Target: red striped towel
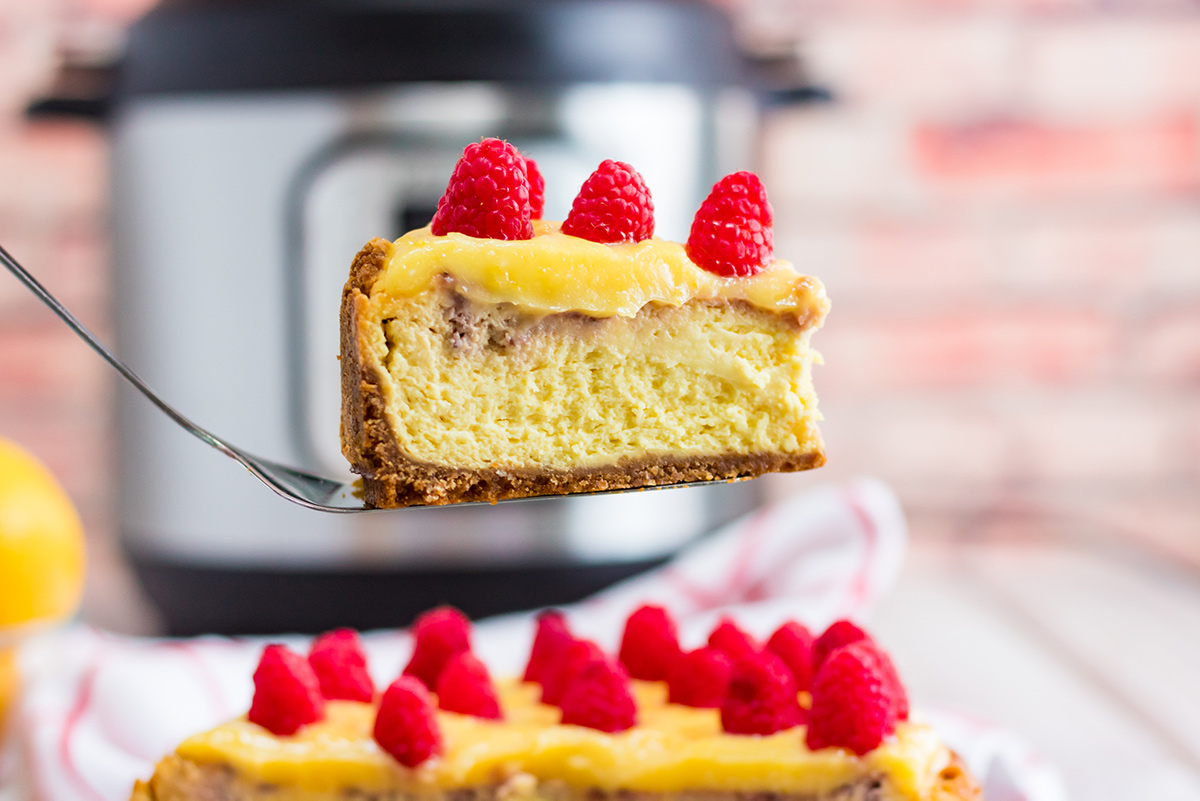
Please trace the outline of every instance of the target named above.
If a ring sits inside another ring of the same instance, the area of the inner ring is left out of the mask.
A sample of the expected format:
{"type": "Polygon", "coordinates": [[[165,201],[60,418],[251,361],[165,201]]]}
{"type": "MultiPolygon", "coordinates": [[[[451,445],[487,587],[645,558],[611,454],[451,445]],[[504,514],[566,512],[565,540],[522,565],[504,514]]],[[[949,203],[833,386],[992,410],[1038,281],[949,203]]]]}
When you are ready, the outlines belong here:
{"type": "MultiPolygon", "coordinates": [[[[251,676],[265,639],[217,637],[169,640],[115,636],[80,625],[39,637],[21,651],[26,688],[17,711],[7,753],[0,758],[0,801],[33,798],[42,801],[126,801],[135,779],[149,777],[156,761],[188,736],[246,712],[252,693],[251,676]]],[[[818,489],[748,515],[690,547],[662,569],[628,580],[566,610],[573,630],[614,649],[627,613],[647,601],[669,607],[679,620],[684,646],[700,644],[721,614],[730,613],[750,632],[764,637],[785,618],[796,618],[818,630],[838,617],[863,618],[897,578],[907,541],[904,519],[893,492],[877,481],[864,479],[818,489]]],[[[1033,756],[1018,738],[951,713],[939,713],[936,719],[996,798],[1056,801],[1064,797],[1054,771],[1033,756]]],[[[475,648],[496,674],[519,674],[532,639],[531,612],[482,621],[475,627],[475,648]]],[[[377,683],[382,686],[399,674],[411,646],[406,631],[371,632],[363,637],[377,683]]],[[[273,637],[302,650],[307,648],[307,637],[273,637]]]]}

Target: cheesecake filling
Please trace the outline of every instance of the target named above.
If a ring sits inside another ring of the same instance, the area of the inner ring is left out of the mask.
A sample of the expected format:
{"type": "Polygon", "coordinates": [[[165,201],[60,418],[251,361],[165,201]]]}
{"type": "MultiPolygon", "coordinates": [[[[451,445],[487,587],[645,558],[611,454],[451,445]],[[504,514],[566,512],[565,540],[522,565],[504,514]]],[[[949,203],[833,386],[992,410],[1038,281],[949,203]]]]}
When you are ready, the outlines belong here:
{"type": "Polygon", "coordinates": [[[880,779],[885,798],[926,799],[941,770],[950,762],[949,752],[926,725],[905,722],[880,747],[862,757],[835,747],[809,752],[804,743],[804,726],[768,736],[733,736],[722,731],[718,711],[667,704],[665,684],[633,682],[640,718],[635,728],[616,734],[558,723],[559,709],[538,703],[538,686],[511,681],[497,683],[506,720],[492,721],[438,711],[446,752],[414,769],[405,769],[380,749],[370,736],[376,709],[370,704],[342,701],[328,702],[326,718],[289,737],[278,737],[241,718],[184,741],[176,754],[198,764],[230,764],[244,781],[279,786],[272,798],[282,799],[349,788],[366,791],[396,789],[416,795],[434,796],[447,790],[496,785],[517,774],[529,774],[543,782],[561,782],[572,788],[655,793],[718,792],[766,792],[803,795],[827,793],[862,780],[880,779]]]}
{"type": "Polygon", "coordinates": [[[531,240],[509,241],[477,238],[455,233],[435,237],[427,227],[409,232],[394,242],[385,267],[369,293],[407,299],[426,291],[438,275],[451,275],[463,296],[480,304],[510,303],[523,310],[543,314],[575,312],[593,317],[634,316],[650,302],[678,306],[693,300],[742,300],[764,310],[797,316],[804,327],[819,325],[829,306],[822,283],[815,278],[798,274],[787,261],[778,260],[757,275],[744,278],[727,278],[702,270],[689,259],[682,244],[655,238],[633,243],[600,244],[560,232],[560,223],[536,220],[531,240]]]}
{"type": "Polygon", "coordinates": [[[421,463],[482,471],[522,467],[563,471],[651,459],[661,455],[708,457],[724,454],[810,453],[820,449],[817,402],[810,375],[817,355],[807,344],[812,332],[790,314],[770,313],[742,299],[729,303],[692,299],[681,307],[653,300],[635,316],[594,317],[576,311],[537,315],[514,303],[484,304],[472,298],[457,272],[433,277],[423,292],[401,300],[382,292],[368,298],[361,338],[373,361],[382,366],[379,384],[390,428],[406,457],[421,463]]]}

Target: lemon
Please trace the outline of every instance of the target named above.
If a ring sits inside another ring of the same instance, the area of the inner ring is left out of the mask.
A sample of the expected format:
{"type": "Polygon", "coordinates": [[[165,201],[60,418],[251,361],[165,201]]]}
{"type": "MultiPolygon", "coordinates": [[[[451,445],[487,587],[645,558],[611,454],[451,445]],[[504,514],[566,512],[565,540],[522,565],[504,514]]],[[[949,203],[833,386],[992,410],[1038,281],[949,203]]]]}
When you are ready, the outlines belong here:
{"type": "Polygon", "coordinates": [[[2,743],[5,731],[8,709],[15,697],[18,687],[18,678],[15,647],[0,645],[0,743],[2,743]]]}
{"type": "Polygon", "coordinates": [[[56,480],[40,462],[13,443],[0,438],[0,638],[6,629],[68,617],[76,611],[82,591],[85,562],[84,538],[79,517],[72,503],[56,480]]]}

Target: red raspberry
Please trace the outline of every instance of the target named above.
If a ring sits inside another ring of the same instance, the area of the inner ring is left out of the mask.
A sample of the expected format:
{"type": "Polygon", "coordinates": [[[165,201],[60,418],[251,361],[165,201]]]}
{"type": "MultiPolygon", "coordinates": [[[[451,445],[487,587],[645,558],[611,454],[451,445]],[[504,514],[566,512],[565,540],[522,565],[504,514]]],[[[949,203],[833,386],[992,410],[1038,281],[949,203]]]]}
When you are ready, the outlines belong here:
{"type": "Polygon", "coordinates": [[[383,750],[407,767],[415,767],[431,757],[443,753],[443,743],[433,704],[426,687],[417,679],[409,676],[401,676],[387,688],[383,694],[373,727],[373,737],[383,750]]]}
{"type": "Polygon", "coordinates": [[[793,676],[798,691],[806,691],[810,689],[813,673],[813,658],[812,651],[814,640],[813,636],[806,627],[795,621],[788,621],[778,628],[768,640],[766,648],[780,657],[793,676]]]}
{"type": "Polygon", "coordinates": [[[438,706],[443,710],[488,719],[502,719],[502,715],[494,686],[485,665],[469,652],[462,652],[451,658],[443,669],[437,683],[438,706]]]}
{"type": "Polygon", "coordinates": [[[619,660],[633,679],[653,681],[662,681],[667,679],[675,662],[681,653],[678,641],[677,626],[667,611],[659,606],[644,605],[632,613],[627,620],[619,652],[619,660]]]}
{"type": "Polygon", "coordinates": [[[532,219],[542,219],[544,212],[544,203],[545,181],[535,161],[531,158],[526,157],[525,161],[529,185],[529,200],[532,219]]]}
{"type": "Polygon", "coordinates": [[[728,690],[720,708],[723,731],[734,734],[767,735],[805,723],[805,713],[799,704],[795,684],[788,669],[777,656],[765,650],[734,664],[728,690]]]}
{"type": "Polygon", "coordinates": [[[725,176],[717,183],[694,217],[686,247],[687,254],[699,267],[719,275],[743,277],[758,273],[773,261],[773,213],[762,182],[754,173],[743,171],[725,176]]]}
{"type": "Polygon", "coordinates": [[[724,653],[735,663],[742,659],[752,657],[762,650],[762,646],[750,635],[738,627],[731,619],[726,617],[722,619],[709,635],[708,642],[709,647],[724,653]]]}
{"type": "Polygon", "coordinates": [[[255,689],[248,715],[249,721],[259,725],[276,735],[292,735],[301,727],[324,718],[325,704],[317,677],[306,659],[282,645],[272,644],[265,647],[253,676],[255,689]]]}
{"type": "Polygon", "coordinates": [[[429,611],[420,616],[413,625],[414,649],[408,664],[402,674],[418,677],[430,690],[436,687],[437,679],[444,666],[451,657],[459,653],[470,650],[470,622],[459,610],[446,606],[429,611]]]}
{"type": "Polygon", "coordinates": [[[643,179],[635,169],[626,163],[605,159],[584,183],[574,201],[570,212],[561,229],[563,233],[600,243],[612,243],[626,241],[638,242],[650,238],[654,232],[653,201],[643,179]]]}
{"type": "Polygon", "coordinates": [[[636,725],[637,710],[629,685],[629,677],[621,666],[607,657],[589,662],[570,684],[562,698],[561,707],[562,712],[561,723],[565,725],[577,725],[612,733],[626,730],[636,725]]]}
{"type": "Polygon", "coordinates": [[[900,679],[899,675],[889,654],[875,641],[868,639],[857,643],[872,649],[878,658],[888,692],[898,721],[908,721],[910,708],[906,689],[900,679]]]}
{"type": "Polygon", "coordinates": [[[583,670],[589,662],[606,659],[606,655],[594,642],[587,640],[576,640],[569,647],[558,664],[543,678],[541,703],[551,705],[559,705],[565,692],[572,682],[583,670]]]}
{"type": "Polygon", "coordinates": [[[722,652],[706,647],[683,654],[676,662],[668,682],[668,702],[698,708],[717,708],[721,706],[727,692],[732,671],[732,661],[722,652]]]}
{"type": "Polygon", "coordinates": [[[447,188],[440,200],[431,224],[431,232],[438,236],[456,232],[475,237],[506,240],[532,239],[530,189],[525,160],[511,144],[498,139],[485,139],[480,142],[468,145],[455,166],[447,188]]]}
{"type": "Polygon", "coordinates": [[[842,619],[831,624],[814,642],[812,652],[813,669],[814,673],[820,669],[825,659],[836,649],[859,641],[872,639],[863,629],[848,620],[842,619]]]}
{"type": "Polygon", "coordinates": [[[867,642],[858,642],[835,650],[817,671],[812,688],[812,701],[806,738],[807,746],[813,750],[829,747],[846,748],[861,756],[879,746],[885,737],[894,732],[896,720],[895,704],[889,694],[888,680],[877,649],[867,642]]]}
{"type": "Polygon", "coordinates": [[[375,691],[374,684],[368,671],[366,656],[357,632],[351,629],[339,629],[322,635],[315,640],[310,649],[308,660],[318,678],[323,696],[327,699],[349,700],[369,702],[373,699],[375,691]]]}
{"type": "Polygon", "coordinates": [[[538,615],[536,632],[529,659],[523,678],[526,682],[544,683],[547,674],[554,672],[575,639],[568,629],[564,616],[559,612],[551,610],[538,615]]]}

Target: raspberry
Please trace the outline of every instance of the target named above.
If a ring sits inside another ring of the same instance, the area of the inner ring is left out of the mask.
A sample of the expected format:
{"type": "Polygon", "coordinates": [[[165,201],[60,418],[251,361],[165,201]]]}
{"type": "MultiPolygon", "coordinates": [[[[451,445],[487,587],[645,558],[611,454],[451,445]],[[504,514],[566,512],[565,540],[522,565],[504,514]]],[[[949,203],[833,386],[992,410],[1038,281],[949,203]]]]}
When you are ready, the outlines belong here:
{"type": "Polygon", "coordinates": [[[538,616],[536,633],[523,680],[529,682],[544,683],[547,674],[554,672],[574,640],[561,613],[556,611],[545,611],[538,616]]]}
{"type": "Polygon", "coordinates": [[[699,267],[719,275],[743,277],[758,273],[773,261],[773,213],[762,182],[754,173],[743,171],[728,175],[718,181],[694,217],[686,247],[687,254],[699,267]]]}
{"type": "Polygon", "coordinates": [[[443,751],[442,735],[438,725],[432,701],[426,688],[417,678],[401,676],[387,688],[383,694],[373,727],[373,737],[383,750],[407,767],[414,767],[443,751]]]}
{"type": "Polygon", "coordinates": [[[446,606],[429,611],[418,617],[412,628],[414,640],[414,649],[408,665],[404,669],[403,674],[417,677],[430,689],[436,687],[437,679],[446,662],[454,655],[470,650],[470,622],[459,610],[446,606]]]}
{"type": "Polygon", "coordinates": [[[495,689],[487,669],[482,662],[468,652],[462,652],[451,658],[443,669],[437,683],[438,706],[443,710],[488,719],[502,719],[502,715],[495,689]]]}
{"type": "Polygon", "coordinates": [[[310,649],[308,660],[319,681],[322,694],[327,699],[351,700],[369,702],[373,699],[375,691],[374,684],[368,671],[366,657],[357,632],[351,629],[339,629],[322,635],[315,640],[310,649]]]}
{"type": "Polygon", "coordinates": [[[542,704],[555,705],[560,704],[563,696],[570,684],[583,670],[589,662],[607,659],[606,655],[594,642],[586,640],[575,640],[566,651],[562,658],[543,679],[541,700],[542,704]]]}
{"type": "Polygon", "coordinates": [[[788,621],[778,628],[768,640],[766,648],[778,656],[792,674],[798,691],[808,691],[811,685],[813,670],[813,658],[812,651],[814,638],[807,628],[795,621],[788,621]]]}
{"type": "Polygon", "coordinates": [[[668,681],[668,702],[698,708],[719,708],[724,700],[729,684],[733,662],[722,652],[706,647],[683,654],[676,662],[668,681]]]}
{"type": "Polygon", "coordinates": [[[530,189],[525,160],[511,144],[498,139],[484,139],[479,143],[469,144],[456,164],[446,190],[440,200],[431,224],[431,232],[437,236],[455,232],[475,237],[506,240],[523,240],[532,238],[530,189]]]}
{"type": "Polygon", "coordinates": [[[544,203],[545,181],[535,161],[531,158],[526,157],[525,162],[529,186],[529,200],[532,219],[543,219],[544,203]]]}
{"type": "Polygon", "coordinates": [[[765,650],[735,663],[726,695],[720,707],[721,720],[724,731],[734,734],[767,735],[801,724],[805,721],[805,713],[799,704],[795,684],[788,669],[777,656],[765,650]]]}
{"type": "Polygon", "coordinates": [[[812,703],[805,743],[813,750],[829,747],[846,748],[861,756],[879,746],[885,737],[894,732],[896,720],[895,704],[889,694],[888,680],[877,649],[869,642],[857,642],[833,651],[818,670],[812,685],[812,703]]]}
{"type": "Polygon", "coordinates": [[[888,692],[898,721],[907,721],[909,717],[909,703],[907,692],[889,655],[877,642],[868,639],[858,643],[872,649],[878,658],[888,692]]]}
{"type": "Polygon", "coordinates": [[[836,649],[859,641],[872,639],[863,629],[848,620],[842,619],[833,623],[814,641],[812,652],[813,672],[819,671],[825,659],[836,649]]]}
{"type": "Polygon", "coordinates": [[[762,646],[750,635],[738,627],[731,619],[726,617],[722,619],[709,635],[708,642],[709,647],[724,653],[735,663],[742,659],[752,657],[762,650],[762,646]]]}
{"type": "Polygon", "coordinates": [[[584,183],[573,203],[572,208],[561,229],[563,233],[600,243],[612,243],[626,241],[642,241],[652,236],[654,230],[653,201],[642,177],[634,168],[623,162],[604,160],[584,183]]]}
{"type": "Polygon", "coordinates": [[[667,680],[675,661],[681,656],[676,624],[663,607],[644,605],[632,613],[627,620],[619,652],[619,660],[633,679],[653,681],[667,680]]]}
{"type": "Polygon", "coordinates": [[[561,707],[562,712],[561,723],[567,725],[578,725],[610,733],[627,730],[636,724],[637,710],[629,685],[629,678],[622,666],[607,658],[590,661],[570,684],[562,698],[561,707]]]}
{"type": "Polygon", "coordinates": [[[291,735],[305,725],[324,718],[325,704],[317,677],[308,661],[283,645],[272,644],[265,647],[253,676],[255,690],[248,716],[249,721],[259,725],[276,735],[291,735]]]}

